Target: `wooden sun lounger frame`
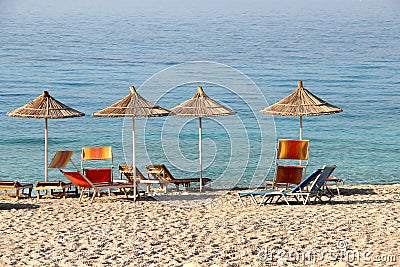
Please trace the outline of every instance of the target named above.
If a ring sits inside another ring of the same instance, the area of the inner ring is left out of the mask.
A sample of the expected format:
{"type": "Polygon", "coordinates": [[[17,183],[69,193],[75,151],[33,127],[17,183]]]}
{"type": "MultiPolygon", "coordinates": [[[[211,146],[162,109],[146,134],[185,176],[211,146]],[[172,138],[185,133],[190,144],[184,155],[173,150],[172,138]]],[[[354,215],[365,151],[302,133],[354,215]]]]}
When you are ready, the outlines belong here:
{"type": "MultiPolygon", "coordinates": [[[[172,175],[164,164],[152,164],[154,165],[150,165],[146,166],[146,172],[148,176],[148,178],[151,174],[155,179],[162,180],[175,185],[177,190],[179,191],[179,186],[182,185],[186,188],[190,187],[190,183],[198,183],[200,182],[200,178],[180,178],[178,179],[173,177],[172,175]]],[[[208,178],[207,178],[202,178],[202,184],[203,186],[208,182],[212,180],[208,178]]]]}
{"type": "Polygon", "coordinates": [[[50,196],[54,197],[59,196],[65,199],[67,195],[67,193],[71,193],[75,195],[76,197],[78,194],[78,189],[72,182],[68,181],[50,181],[48,182],[37,182],[35,187],[37,198],[38,200],[45,195],[46,195],[47,195],[47,191],[50,191],[50,196]],[[41,191],[45,191],[45,194],[41,196],[41,191]],[[75,187],[75,190],[71,190],[72,187],[75,187]],[[60,192],[57,191],[62,191],[60,192]]]}
{"type": "Polygon", "coordinates": [[[25,196],[30,198],[32,192],[33,184],[22,184],[17,181],[0,181],[0,191],[3,191],[3,195],[0,195],[1,198],[11,198],[16,197],[14,198],[18,200],[21,196],[25,196]],[[15,191],[15,195],[9,194],[8,195],[8,191],[15,191]],[[24,193],[24,189],[28,189],[28,194],[24,193]]]}
{"type": "MultiPolygon", "coordinates": [[[[151,179],[149,175],[148,175],[146,179],[145,177],[136,167],[136,175],[137,185],[141,185],[146,186],[147,190],[146,189],[146,193],[150,193],[153,190],[161,189],[160,190],[165,192],[166,194],[168,191],[168,182],[163,179],[151,179]],[[151,188],[151,185],[158,185],[161,187],[159,188],[151,188]]],[[[133,183],[132,165],[120,164],[118,168],[120,172],[120,179],[122,182],[122,176],[123,174],[126,178],[128,183],[133,183]]]]}

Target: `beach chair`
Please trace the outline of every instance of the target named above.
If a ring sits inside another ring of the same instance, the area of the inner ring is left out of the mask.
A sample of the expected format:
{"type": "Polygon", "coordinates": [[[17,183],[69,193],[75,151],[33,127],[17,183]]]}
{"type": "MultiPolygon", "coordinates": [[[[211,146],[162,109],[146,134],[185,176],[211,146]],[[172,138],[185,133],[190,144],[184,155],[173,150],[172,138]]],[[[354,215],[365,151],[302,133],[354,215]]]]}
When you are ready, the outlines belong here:
{"type": "Polygon", "coordinates": [[[75,164],[72,160],[73,151],[57,151],[53,159],[51,164],[52,168],[56,168],[76,186],[78,187],[81,192],[79,200],[80,203],[85,192],[89,192],[93,189],[93,194],[91,200],[92,203],[97,194],[98,196],[104,190],[108,190],[110,195],[110,189],[118,189],[125,193],[126,198],[128,190],[133,189],[133,184],[125,183],[99,182],[93,182],[84,175],[75,164]],[[73,165],[76,171],[72,172],[63,171],[62,169],[66,168],[69,162],[73,165]]]}
{"type": "Polygon", "coordinates": [[[293,193],[301,191],[305,191],[305,188],[310,185],[312,181],[313,181],[321,174],[322,170],[323,169],[316,169],[313,173],[303,180],[295,187],[291,190],[287,191],[276,191],[272,190],[266,191],[268,190],[256,191],[250,191],[238,192],[239,201],[240,201],[243,206],[245,204],[242,200],[243,197],[250,197],[253,203],[256,204],[261,204],[266,202],[267,200],[272,201],[272,196],[281,196],[281,194],[289,193],[293,193]],[[258,196],[262,197],[262,201],[257,201],[256,197],[258,196]]]}
{"type": "Polygon", "coordinates": [[[0,195],[1,198],[14,198],[17,200],[22,197],[31,197],[32,190],[33,186],[33,184],[21,184],[20,182],[16,181],[0,181],[0,191],[3,191],[3,195],[0,195]],[[15,193],[10,193],[10,191],[15,191],[15,193]],[[27,194],[24,190],[28,190],[27,194]]]}
{"type": "Polygon", "coordinates": [[[252,199],[255,203],[259,204],[272,203],[273,199],[277,196],[275,203],[282,198],[288,206],[290,204],[287,198],[294,197],[297,203],[301,203],[304,205],[310,203],[312,198],[314,198],[314,202],[323,202],[322,197],[327,197],[329,202],[333,196],[330,192],[324,189],[324,185],[327,179],[332,173],[335,170],[336,166],[323,166],[318,175],[313,174],[309,176],[302,182],[293,189],[289,191],[265,191],[261,193],[257,193],[257,195],[263,195],[262,201],[258,202],[255,199],[254,195],[252,199]],[[306,190],[307,185],[312,181],[312,185],[306,190]]]}
{"type": "Polygon", "coordinates": [[[113,161],[112,146],[104,146],[102,147],[86,147],[82,148],[81,159],[81,166],[82,172],[91,182],[96,183],[104,182],[111,183],[113,180],[113,161]],[[107,167],[99,167],[99,165],[103,165],[104,162],[107,162],[107,167]],[[84,166],[89,164],[91,166],[84,166]],[[103,163],[98,163],[100,161],[103,163]]]}
{"type": "MultiPolygon", "coordinates": [[[[156,190],[156,188],[152,188],[151,185],[158,185],[160,189],[166,193],[167,193],[167,186],[168,182],[163,179],[162,180],[158,179],[151,179],[150,175],[147,178],[139,171],[137,167],[136,168],[136,181],[138,186],[142,185],[147,187],[146,193],[150,193],[152,190],[156,190]]],[[[128,183],[134,183],[134,179],[132,171],[132,165],[119,164],[118,167],[120,174],[120,179],[122,182],[122,176],[124,175],[128,183]]]]}
{"type": "MultiPolygon", "coordinates": [[[[49,198],[50,197],[61,197],[65,199],[67,194],[67,193],[71,193],[75,195],[78,195],[78,188],[73,185],[71,181],[68,180],[64,181],[59,181],[58,181],[37,182],[35,187],[37,199],[39,199],[44,196],[49,192],[50,192],[49,198]],[[41,194],[43,190],[44,194],[41,194]]],[[[57,165],[62,159],[56,158],[55,157],[49,165],[48,168],[57,168],[56,164],[57,165]]],[[[56,156],[59,157],[63,155],[61,154],[57,154],[56,152],[56,156]]]]}
{"type": "Polygon", "coordinates": [[[305,178],[306,174],[306,169],[308,165],[309,153],[309,140],[293,140],[279,139],[278,144],[276,155],[274,180],[266,180],[266,187],[271,187],[274,189],[281,187],[289,188],[294,186],[298,184],[305,178]]]}
{"type": "MultiPolygon", "coordinates": [[[[179,186],[182,185],[186,188],[190,187],[191,182],[192,183],[200,183],[200,178],[180,178],[178,179],[173,177],[172,175],[164,164],[153,164],[155,165],[150,165],[146,166],[146,172],[148,176],[148,178],[151,174],[155,179],[162,180],[175,185],[177,190],[179,190],[179,186]]],[[[204,186],[207,182],[212,181],[208,178],[202,178],[202,185],[204,186]]]]}

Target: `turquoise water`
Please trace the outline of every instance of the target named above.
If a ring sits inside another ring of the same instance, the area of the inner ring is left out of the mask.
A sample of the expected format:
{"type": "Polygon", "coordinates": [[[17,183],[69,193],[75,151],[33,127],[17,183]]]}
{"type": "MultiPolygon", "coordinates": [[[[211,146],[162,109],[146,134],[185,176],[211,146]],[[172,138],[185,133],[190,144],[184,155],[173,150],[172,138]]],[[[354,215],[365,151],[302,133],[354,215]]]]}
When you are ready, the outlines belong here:
{"type": "MultiPolygon", "coordinates": [[[[135,85],[144,97],[169,109],[191,97],[200,84],[210,96],[238,112],[237,116],[203,119],[203,138],[204,176],[212,178],[217,186],[254,186],[273,173],[272,165],[276,138],[298,138],[299,119],[294,117],[273,117],[260,114],[259,110],[281,99],[297,88],[297,80],[303,80],[304,87],[320,97],[343,109],[343,113],[325,116],[305,117],[303,121],[303,137],[310,140],[310,170],[325,164],[337,164],[335,174],[349,183],[387,183],[400,182],[397,168],[400,164],[399,142],[400,88],[400,47],[398,43],[400,33],[399,4],[394,1],[362,1],[301,1],[266,1],[234,2],[189,1],[192,3],[146,1],[146,4],[127,1],[106,2],[74,1],[63,4],[45,1],[1,1],[0,6],[0,111],[3,115],[0,126],[0,178],[28,182],[44,180],[44,120],[7,117],[6,113],[32,100],[46,90],[58,100],[88,115],[83,118],[49,120],[49,158],[58,150],[75,150],[74,161],[78,163],[80,150],[83,146],[112,145],[116,164],[132,161],[131,136],[131,119],[91,118],[92,113],[112,104],[128,94],[130,85],[135,85]]],[[[142,172],[146,164],[164,162],[179,176],[196,176],[198,168],[198,119],[168,118],[137,119],[137,163],[142,172]]],[[[62,179],[57,170],[50,170],[50,179],[62,179]]]]}

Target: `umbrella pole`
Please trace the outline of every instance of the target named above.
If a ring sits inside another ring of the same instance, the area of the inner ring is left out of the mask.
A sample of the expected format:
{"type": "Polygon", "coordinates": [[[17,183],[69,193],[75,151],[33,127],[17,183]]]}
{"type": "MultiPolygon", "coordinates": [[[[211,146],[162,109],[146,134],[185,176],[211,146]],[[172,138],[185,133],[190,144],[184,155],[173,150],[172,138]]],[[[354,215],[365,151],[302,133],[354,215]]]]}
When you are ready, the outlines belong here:
{"type": "Polygon", "coordinates": [[[133,155],[133,159],[132,170],[134,185],[133,184],[134,192],[134,201],[136,201],[137,192],[136,173],[136,139],[135,135],[136,129],[135,121],[135,117],[132,117],[132,125],[133,129],[132,132],[132,136],[133,144],[132,142],[133,155]]]}
{"type": "Polygon", "coordinates": [[[49,119],[45,118],[45,182],[48,182],[48,120],[49,119]]]}
{"type": "Polygon", "coordinates": [[[199,155],[200,173],[200,192],[204,191],[203,190],[202,175],[202,119],[203,118],[199,117],[199,155]]]}
{"type": "Polygon", "coordinates": [[[300,140],[302,140],[302,116],[300,116],[300,140]]]}

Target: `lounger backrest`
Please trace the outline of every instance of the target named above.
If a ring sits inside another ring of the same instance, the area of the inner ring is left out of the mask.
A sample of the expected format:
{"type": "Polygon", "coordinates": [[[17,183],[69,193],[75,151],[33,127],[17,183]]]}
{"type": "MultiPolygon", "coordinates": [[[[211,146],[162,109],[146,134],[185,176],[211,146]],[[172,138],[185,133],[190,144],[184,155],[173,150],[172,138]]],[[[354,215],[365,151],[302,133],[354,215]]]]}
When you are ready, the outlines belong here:
{"type": "Polygon", "coordinates": [[[60,169],[62,168],[66,168],[73,154],[73,151],[57,151],[54,157],[48,167],[51,168],[56,168],[60,169]]]}
{"type": "Polygon", "coordinates": [[[335,170],[336,166],[332,165],[334,166],[323,166],[322,172],[321,173],[318,177],[313,183],[311,187],[309,192],[312,193],[316,193],[321,190],[327,179],[332,173],[335,170]]]}
{"type": "Polygon", "coordinates": [[[308,186],[312,181],[317,179],[320,174],[322,173],[323,169],[318,169],[316,170],[306,178],[299,183],[296,187],[292,189],[291,193],[296,193],[294,192],[302,191],[304,187],[308,186]]]}
{"type": "Polygon", "coordinates": [[[81,159],[81,165],[82,173],[89,179],[93,182],[112,182],[113,178],[113,161],[112,146],[104,146],[102,147],[86,147],[82,148],[81,159]],[[103,166],[99,166],[98,161],[102,161],[101,160],[110,162],[110,165],[104,166],[104,164],[100,164],[103,166]],[[91,166],[84,166],[84,162],[88,162],[89,161],[96,161],[96,163],[88,164],[91,166]]]}
{"type": "Polygon", "coordinates": [[[279,141],[278,139],[277,159],[282,159],[303,160],[308,160],[309,154],[309,140],[292,140],[280,139],[279,141]]]}
{"type": "MultiPolygon", "coordinates": [[[[133,182],[132,167],[132,165],[118,165],[119,169],[125,176],[130,182],[133,182]]],[[[136,179],[139,180],[145,180],[146,178],[144,176],[136,166],[136,179]]]]}
{"type": "Polygon", "coordinates": [[[111,146],[105,146],[103,147],[86,147],[82,148],[82,159],[83,161],[90,160],[112,160],[113,156],[112,155],[112,150],[111,146]]]}
{"type": "Polygon", "coordinates": [[[170,181],[175,179],[164,164],[155,164],[153,165],[146,166],[146,168],[148,172],[149,173],[156,177],[157,176],[162,176],[156,178],[162,178],[170,181]]]}
{"type": "Polygon", "coordinates": [[[161,164],[162,171],[163,175],[164,178],[168,180],[173,180],[175,179],[164,164],[161,164]]]}

